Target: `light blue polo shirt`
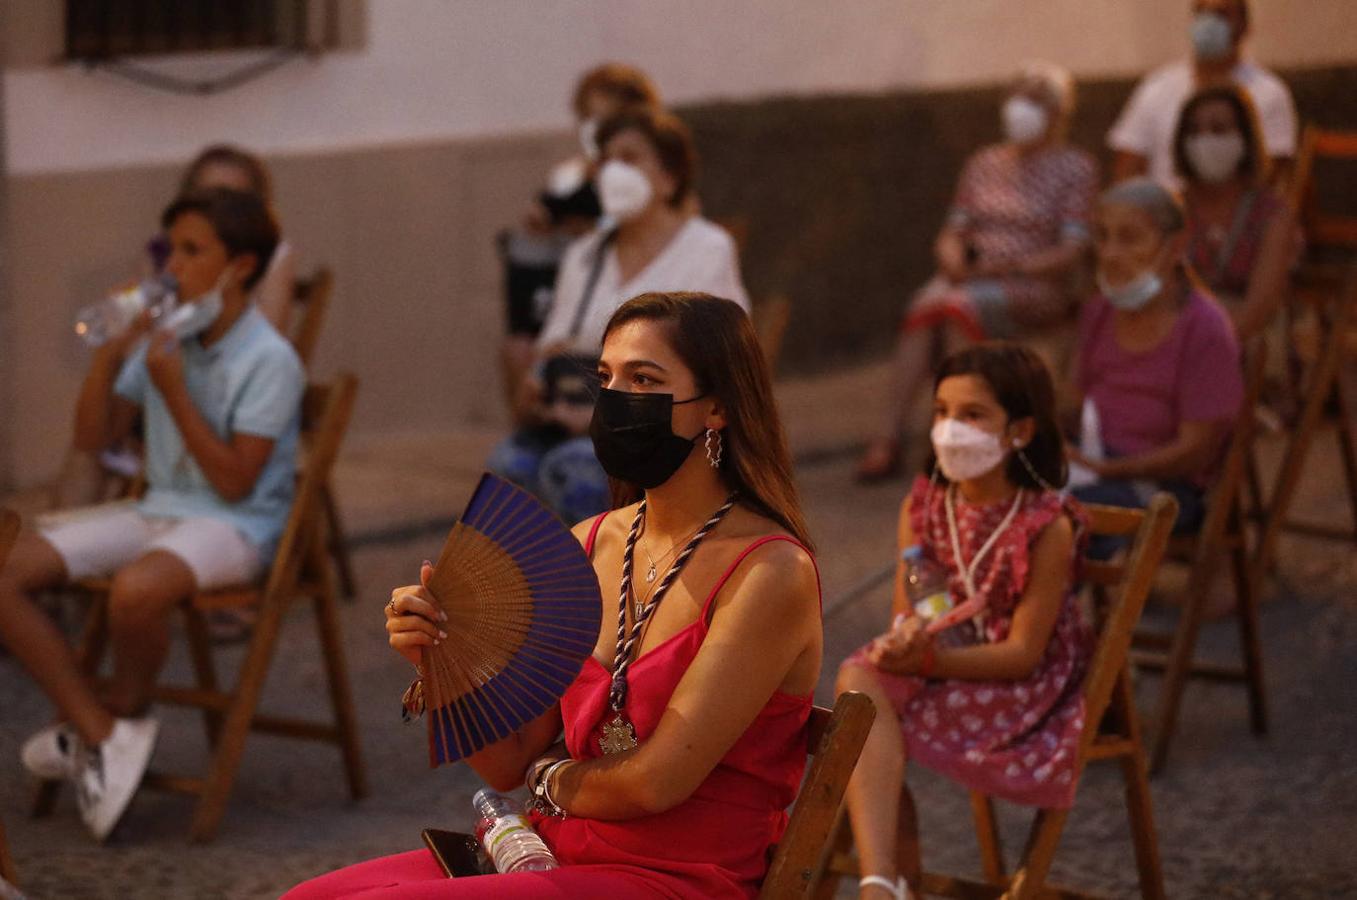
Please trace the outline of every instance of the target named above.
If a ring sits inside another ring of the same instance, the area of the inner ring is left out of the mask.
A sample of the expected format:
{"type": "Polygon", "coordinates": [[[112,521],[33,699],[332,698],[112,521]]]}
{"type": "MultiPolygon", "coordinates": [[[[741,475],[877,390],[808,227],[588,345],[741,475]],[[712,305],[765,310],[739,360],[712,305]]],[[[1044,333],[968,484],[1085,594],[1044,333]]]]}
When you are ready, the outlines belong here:
{"type": "Polygon", "coordinates": [[[148,375],[145,341],[125,362],[113,387],[118,395],[143,408],[148,492],[138,507],[144,515],[170,517],[207,516],[228,520],[260,553],[262,560],[270,560],[284,529],[293,499],[300,425],[300,406],[305,386],[304,370],[293,348],[252,305],[213,346],[205,348],[196,336],[181,342],[185,382],[193,404],[220,439],[229,442],[234,434],[244,433],[275,440],[272,452],[248,496],[237,502],[227,502],[216,492],[187,448],[163,397],[148,375]]]}

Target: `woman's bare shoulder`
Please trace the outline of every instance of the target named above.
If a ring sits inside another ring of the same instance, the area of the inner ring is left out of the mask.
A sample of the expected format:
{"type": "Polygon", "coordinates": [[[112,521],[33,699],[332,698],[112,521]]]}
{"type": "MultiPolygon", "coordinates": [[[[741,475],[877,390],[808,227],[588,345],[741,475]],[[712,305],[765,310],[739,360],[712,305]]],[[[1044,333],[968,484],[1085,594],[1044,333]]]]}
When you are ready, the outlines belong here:
{"type": "MultiPolygon", "coordinates": [[[[615,539],[622,541],[636,512],[637,504],[631,505],[603,513],[603,521],[599,523],[595,541],[595,545],[610,543],[615,539]]],[[[581,544],[586,544],[599,516],[593,516],[576,524],[571,530],[581,544]]]]}

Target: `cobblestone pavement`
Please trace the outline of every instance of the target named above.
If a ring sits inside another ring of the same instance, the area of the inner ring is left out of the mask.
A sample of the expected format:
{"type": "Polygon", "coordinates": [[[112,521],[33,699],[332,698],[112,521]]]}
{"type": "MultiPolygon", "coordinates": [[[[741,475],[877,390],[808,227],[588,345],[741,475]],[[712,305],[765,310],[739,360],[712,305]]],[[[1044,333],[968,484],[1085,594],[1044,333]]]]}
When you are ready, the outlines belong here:
{"type": "MultiPolygon", "coordinates": [[[[17,762],[18,741],[47,720],[49,708],[11,660],[0,656],[0,809],[25,889],[32,898],[271,897],[306,877],[358,860],[418,846],[421,827],[469,828],[469,798],[478,782],[465,767],[426,769],[421,728],[401,726],[397,704],[409,670],[386,649],[380,608],[390,587],[408,580],[419,560],[437,552],[444,527],[469,493],[490,434],[388,441],[351,449],[340,468],[337,488],[355,538],[361,597],[341,610],[371,787],[369,798],[349,803],[335,750],[263,735],[251,737],[219,838],[205,847],[184,840],[192,805],[182,797],[143,791],[106,848],[94,846],[79,824],[69,792],[53,817],[35,822],[24,815],[32,787],[17,762]]],[[[1351,848],[1357,833],[1357,653],[1357,556],[1346,546],[1287,539],[1262,614],[1271,718],[1271,735],[1257,739],[1248,731],[1243,691],[1230,685],[1193,685],[1188,691],[1169,769],[1152,784],[1168,891],[1174,897],[1318,897],[1357,896],[1357,871],[1351,848]]],[[[835,663],[880,628],[886,617],[887,587],[855,590],[891,557],[895,514],[904,481],[866,488],[851,484],[851,447],[873,422],[872,403],[844,404],[842,396],[873,397],[881,371],[871,368],[780,389],[811,523],[819,542],[826,601],[827,654],[818,698],[828,701],[835,663]]],[[[1094,766],[1085,777],[1057,859],[1053,880],[1118,898],[1136,895],[1136,875],[1118,777],[1113,769],[1094,766]]],[[[966,794],[922,770],[910,774],[920,803],[926,864],[934,870],[979,873],[966,794]]],[[[326,702],[310,617],[300,606],[289,615],[263,705],[272,711],[323,713],[326,702]]],[[[202,725],[187,712],[167,710],[155,765],[162,770],[192,771],[205,758],[202,725]]],[[[1304,488],[1307,511],[1342,522],[1341,498],[1331,489],[1338,467],[1327,442],[1320,442],[1304,488]]],[[[1204,633],[1205,654],[1226,659],[1235,649],[1229,624],[1212,624],[1204,633]]],[[[1000,806],[1006,846],[1020,848],[1028,816],[1019,808],[1000,806]]],[[[189,662],[178,647],[169,674],[186,680],[189,662]]],[[[228,673],[239,659],[239,650],[224,652],[219,668],[228,673]]],[[[1156,682],[1141,683],[1141,706],[1149,708],[1156,682]]],[[[1173,613],[1160,608],[1151,614],[1167,621],[1173,613]]],[[[1275,460],[1278,440],[1263,448],[1275,460]]]]}

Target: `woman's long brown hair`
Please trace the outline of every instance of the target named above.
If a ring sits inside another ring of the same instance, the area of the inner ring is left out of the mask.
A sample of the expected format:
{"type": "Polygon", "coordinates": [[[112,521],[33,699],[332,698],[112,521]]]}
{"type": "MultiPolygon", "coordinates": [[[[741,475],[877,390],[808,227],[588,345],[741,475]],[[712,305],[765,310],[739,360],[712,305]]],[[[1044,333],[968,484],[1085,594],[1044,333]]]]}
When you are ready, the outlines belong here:
{"type": "MultiPolygon", "coordinates": [[[[639,319],[663,323],[671,346],[695,376],[698,390],[718,400],[728,422],[723,435],[722,476],[731,488],[739,493],[742,502],[774,521],[808,548],[812,547],[792,475],[791,461],[771,386],[771,378],[753,326],[743,309],[733,302],[702,293],[680,292],[653,292],[637,296],[623,304],[609,320],[603,338],[622,325],[639,319]]],[[[613,506],[620,507],[639,500],[643,491],[630,483],[612,480],[613,506]]]]}

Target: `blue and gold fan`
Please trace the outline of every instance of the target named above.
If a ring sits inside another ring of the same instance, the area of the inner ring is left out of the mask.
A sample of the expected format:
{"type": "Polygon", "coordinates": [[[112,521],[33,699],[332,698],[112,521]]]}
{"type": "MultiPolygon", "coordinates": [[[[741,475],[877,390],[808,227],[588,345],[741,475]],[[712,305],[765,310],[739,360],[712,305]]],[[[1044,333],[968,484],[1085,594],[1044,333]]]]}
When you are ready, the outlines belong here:
{"type": "Polygon", "coordinates": [[[597,575],[579,542],[558,518],[531,494],[492,474],[483,475],[459,522],[451,529],[428,584],[448,618],[442,629],[449,635],[425,654],[423,696],[429,730],[431,767],[459,760],[513,733],[556,703],[577,675],[598,640],[601,622],[601,598],[597,575]]]}

